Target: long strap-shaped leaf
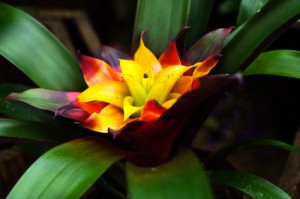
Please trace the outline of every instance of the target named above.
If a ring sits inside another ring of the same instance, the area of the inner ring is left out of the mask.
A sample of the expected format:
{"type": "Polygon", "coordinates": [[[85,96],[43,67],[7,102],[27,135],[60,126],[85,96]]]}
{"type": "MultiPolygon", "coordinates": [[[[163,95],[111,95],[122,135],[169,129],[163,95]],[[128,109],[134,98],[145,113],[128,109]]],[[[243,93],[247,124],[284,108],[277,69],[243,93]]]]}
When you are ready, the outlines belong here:
{"type": "Polygon", "coordinates": [[[8,196],[8,198],[58,198],[62,199],[67,198],[79,198],[113,163],[131,154],[116,148],[106,141],[95,137],[89,137],[72,141],[59,146],[52,149],[43,155],[28,169],[15,186],[8,196]]]}
{"type": "Polygon", "coordinates": [[[132,199],[153,199],[151,198],[160,199],[183,199],[187,198],[192,199],[199,199],[203,198],[208,199],[213,198],[207,178],[202,167],[196,156],[189,150],[182,153],[169,162],[167,164],[152,168],[144,168],[136,166],[132,164],[127,164],[126,170],[129,189],[129,193],[132,199]]]}
{"type": "Polygon", "coordinates": [[[232,73],[240,69],[244,68],[255,59],[258,54],[277,36],[279,35],[286,26],[296,22],[300,15],[300,0],[290,0],[286,1],[278,0],[272,0],[267,3],[263,8],[243,24],[237,28],[237,30],[232,33],[232,35],[224,47],[223,52],[223,56],[219,63],[217,67],[217,72],[228,73],[232,73]]]}
{"type": "Polygon", "coordinates": [[[214,0],[191,0],[189,13],[187,25],[191,27],[190,28],[187,32],[187,46],[188,48],[202,36],[207,30],[207,26],[211,13],[212,8],[214,3],[214,0]]]}
{"type": "Polygon", "coordinates": [[[187,24],[188,18],[189,6],[191,0],[163,0],[165,1],[157,0],[140,0],[138,1],[133,38],[133,46],[136,46],[141,31],[149,31],[145,36],[145,38],[147,45],[151,50],[157,54],[159,54],[166,48],[169,41],[172,38],[187,24]]]}
{"type": "Polygon", "coordinates": [[[0,84],[0,113],[11,118],[28,121],[44,122],[53,123],[57,123],[58,120],[54,120],[53,115],[48,112],[34,108],[31,106],[27,104],[15,101],[8,101],[2,100],[6,97],[11,93],[14,92],[21,92],[25,90],[30,88],[30,87],[18,84],[11,84],[7,83],[5,84],[0,84]]]}
{"type": "Polygon", "coordinates": [[[0,3],[0,54],[6,58],[33,80],[38,86],[51,89],[64,90],[73,90],[82,89],[84,85],[84,82],[78,65],[76,61],[59,41],[43,26],[33,18],[21,11],[17,9],[2,3],[0,3]]]}
{"type": "Polygon", "coordinates": [[[259,74],[270,75],[276,75],[296,78],[300,78],[300,51],[286,50],[274,50],[276,51],[271,51],[263,53],[255,60],[251,63],[243,73],[245,75],[255,75],[259,74]]]}
{"type": "Polygon", "coordinates": [[[260,10],[266,2],[270,1],[268,0],[243,0],[240,2],[240,6],[238,12],[237,24],[238,26],[245,22],[246,21],[257,12],[261,11],[260,10]]]}
{"type": "MultiPolygon", "coordinates": [[[[70,126],[64,128],[64,127],[53,124],[42,123],[38,122],[22,121],[11,119],[0,118],[0,137],[1,141],[12,142],[25,142],[50,146],[54,146],[66,141],[81,137],[85,134],[78,132],[77,133],[74,129],[70,129],[70,126]]],[[[78,127],[77,130],[78,131],[78,127]]]]}
{"type": "Polygon", "coordinates": [[[281,189],[268,181],[264,179],[254,175],[240,172],[232,171],[211,171],[213,172],[209,172],[209,177],[213,184],[227,186],[235,189],[249,196],[254,199],[291,199],[291,197],[281,189]]]}

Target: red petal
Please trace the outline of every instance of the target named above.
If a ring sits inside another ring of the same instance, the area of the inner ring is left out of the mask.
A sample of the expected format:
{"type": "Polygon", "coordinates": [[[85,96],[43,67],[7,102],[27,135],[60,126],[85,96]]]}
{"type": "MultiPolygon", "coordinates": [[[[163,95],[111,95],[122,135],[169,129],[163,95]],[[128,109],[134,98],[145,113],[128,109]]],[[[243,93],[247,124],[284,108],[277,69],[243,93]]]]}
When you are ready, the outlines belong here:
{"type": "Polygon", "coordinates": [[[77,100],[73,102],[75,106],[76,106],[84,110],[90,114],[95,113],[93,112],[99,113],[108,103],[96,101],[94,102],[78,102],[77,100]]]}
{"type": "Polygon", "coordinates": [[[160,64],[161,62],[162,67],[166,67],[172,65],[181,65],[181,63],[179,55],[177,49],[175,40],[171,40],[169,43],[167,48],[160,57],[159,60],[160,64]]]}
{"type": "Polygon", "coordinates": [[[84,75],[85,80],[88,86],[91,86],[99,83],[105,81],[112,81],[110,80],[119,81],[123,81],[120,75],[120,74],[115,71],[105,62],[99,59],[83,55],[79,55],[79,58],[81,69],[84,75]]]}
{"type": "Polygon", "coordinates": [[[141,120],[144,121],[154,121],[156,120],[167,110],[154,100],[151,100],[147,102],[144,107],[141,114],[141,120]]]}

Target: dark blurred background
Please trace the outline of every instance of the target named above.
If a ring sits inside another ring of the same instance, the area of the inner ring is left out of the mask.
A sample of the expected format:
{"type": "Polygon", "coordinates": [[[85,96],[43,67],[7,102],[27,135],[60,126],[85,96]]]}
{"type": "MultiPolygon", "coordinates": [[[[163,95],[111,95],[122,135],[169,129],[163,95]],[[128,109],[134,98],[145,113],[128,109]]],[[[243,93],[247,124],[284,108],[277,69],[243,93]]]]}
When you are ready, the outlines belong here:
{"type": "Polygon", "coordinates": [[[129,45],[131,42],[131,35],[133,27],[134,21],[135,12],[137,0],[99,0],[95,1],[91,0],[66,0],[62,1],[58,0],[46,0],[42,1],[34,0],[4,0],[3,2],[16,6],[23,8],[40,9],[52,9],[81,10],[87,14],[90,21],[94,27],[96,33],[104,44],[110,45],[127,50],[129,45]]]}

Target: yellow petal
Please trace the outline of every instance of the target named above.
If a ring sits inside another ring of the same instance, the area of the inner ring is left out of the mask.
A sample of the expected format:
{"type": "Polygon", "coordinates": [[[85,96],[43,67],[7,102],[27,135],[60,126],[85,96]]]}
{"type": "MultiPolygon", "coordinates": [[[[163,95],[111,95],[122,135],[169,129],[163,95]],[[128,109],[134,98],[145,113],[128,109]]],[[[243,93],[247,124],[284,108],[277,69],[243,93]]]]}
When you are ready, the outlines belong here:
{"type": "Polygon", "coordinates": [[[127,124],[132,121],[132,119],[128,119],[124,121],[123,122],[123,117],[124,117],[122,109],[112,105],[107,105],[99,114],[97,113],[93,113],[88,119],[80,124],[86,128],[99,132],[103,133],[107,133],[109,128],[114,130],[118,130],[122,128],[127,124]]]}
{"type": "Polygon", "coordinates": [[[174,105],[177,100],[178,99],[171,99],[169,100],[168,100],[162,104],[163,107],[167,109],[168,109],[174,105]]]}
{"type": "Polygon", "coordinates": [[[142,107],[133,106],[134,98],[130,97],[132,96],[129,96],[125,97],[123,105],[124,117],[123,121],[124,120],[125,121],[131,116],[141,110],[142,107]]]}
{"type": "MultiPolygon", "coordinates": [[[[131,96],[133,97],[135,101],[134,101],[136,106],[141,106],[145,103],[146,95],[146,91],[143,85],[144,83],[144,79],[145,75],[148,79],[151,74],[146,74],[146,73],[143,69],[137,62],[130,60],[120,60],[120,64],[123,76],[124,79],[127,84],[130,91],[131,96]]],[[[153,73],[152,76],[153,78],[153,73]]]]}
{"type": "Polygon", "coordinates": [[[95,85],[88,88],[79,95],[77,99],[80,103],[81,102],[100,101],[109,103],[121,108],[123,108],[123,104],[124,98],[130,94],[127,86],[125,82],[111,81],[106,81],[95,85]]]}
{"type": "Polygon", "coordinates": [[[188,67],[180,65],[175,65],[177,66],[170,66],[164,69],[156,75],[154,85],[148,95],[146,101],[152,100],[156,100],[159,104],[163,104],[167,99],[168,95],[171,91],[177,80],[183,75],[185,71],[189,70],[192,67],[188,67]]]}
{"type": "Polygon", "coordinates": [[[170,93],[168,96],[168,100],[175,99],[177,99],[181,97],[182,95],[178,93],[170,93]]]}
{"type": "Polygon", "coordinates": [[[162,69],[161,65],[158,60],[152,52],[145,46],[141,36],[140,40],[140,44],[139,47],[134,56],[134,60],[140,64],[144,69],[146,71],[153,71],[154,74],[157,74],[162,69]]]}
{"type": "Polygon", "coordinates": [[[163,107],[167,109],[171,108],[175,103],[177,100],[177,99],[181,97],[182,95],[178,93],[170,93],[168,96],[168,100],[162,104],[163,107]]]}

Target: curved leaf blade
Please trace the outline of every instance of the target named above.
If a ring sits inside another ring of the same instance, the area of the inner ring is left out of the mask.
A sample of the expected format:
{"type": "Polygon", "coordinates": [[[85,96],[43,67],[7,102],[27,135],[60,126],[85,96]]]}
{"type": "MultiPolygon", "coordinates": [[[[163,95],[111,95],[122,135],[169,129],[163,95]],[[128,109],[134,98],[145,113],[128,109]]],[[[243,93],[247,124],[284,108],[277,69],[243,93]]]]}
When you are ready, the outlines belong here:
{"type": "Polygon", "coordinates": [[[275,51],[271,51],[263,53],[248,66],[243,73],[245,75],[261,75],[259,74],[268,75],[274,75],[283,76],[287,77],[300,78],[300,51],[286,50],[273,50],[275,51]]]}
{"type": "Polygon", "coordinates": [[[11,62],[28,76],[39,86],[44,88],[62,90],[75,90],[82,89],[85,85],[79,66],[75,60],[60,42],[42,25],[30,16],[19,10],[0,2],[0,54],[11,62]]]}
{"type": "Polygon", "coordinates": [[[245,22],[252,16],[257,12],[259,12],[261,9],[269,0],[242,0],[240,3],[239,11],[238,12],[237,25],[239,26],[245,22]]]}
{"type": "Polygon", "coordinates": [[[160,54],[166,48],[169,41],[172,38],[187,24],[189,11],[190,0],[163,0],[165,1],[158,0],[154,0],[150,1],[146,0],[139,0],[138,2],[133,35],[133,42],[132,46],[136,47],[138,43],[138,39],[142,31],[147,31],[148,33],[144,35],[145,42],[152,52],[156,54],[160,54]]]}
{"type": "Polygon", "coordinates": [[[189,47],[198,39],[205,33],[209,20],[214,3],[214,0],[191,0],[188,21],[187,25],[191,27],[187,32],[187,47],[189,47]]]}
{"type": "Polygon", "coordinates": [[[11,119],[0,118],[0,135],[1,141],[10,142],[25,142],[50,146],[54,146],[63,142],[83,136],[84,134],[71,128],[51,124],[36,122],[22,121],[11,119]]]}
{"type": "Polygon", "coordinates": [[[129,193],[132,199],[150,198],[161,199],[187,198],[194,199],[199,198],[203,198],[208,199],[213,198],[209,183],[202,167],[196,156],[189,150],[182,153],[169,162],[163,165],[157,167],[151,168],[147,168],[139,167],[129,163],[126,166],[126,172],[129,189],[129,193]]]}
{"type": "Polygon", "coordinates": [[[257,176],[250,174],[240,172],[232,171],[213,171],[209,172],[209,177],[213,184],[219,185],[226,186],[230,187],[242,192],[247,195],[254,199],[264,199],[268,198],[277,199],[291,199],[291,198],[288,194],[278,187],[266,180],[257,176]]]}
{"type": "Polygon", "coordinates": [[[30,87],[19,84],[10,84],[6,83],[8,84],[0,84],[0,114],[2,114],[11,118],[21,120],[30,121],[43,122],[54,123],[58,121],[53,119],[53,114],[51,114],[45,111],[34,108],[31,106],[24,103],[13,101],[6,101],[2,99],[9,95],[9,94],[13,92],[21,92],[25,90],[30,89],[30,87]]]}
{"type": "Polygon", "coordinates": [[[270,1],[258,12],[254,15],[247,21],[236,29],[228,39],[224,47],[222,52],[223,56],[216,68],[215,72],[226,73],[232,73],[245,68],[251,63],[264,48],[286,28],[291,24],[295,23],[298,19],[300,15],[300,0],[291,0],[287,1],[273,0],[275,1],[270,1]]]}
{"type": "Polygon", "coordinates": [[[27,170],[9,194],[7,198],[74,198],[78,198],[83,195],[92,184],[115,162],[131,154],[115,147],[110,143],[102,139],[95,137],[87,137],[69,142],[56,147],[50,150],[43,155],[27,170]]]}

